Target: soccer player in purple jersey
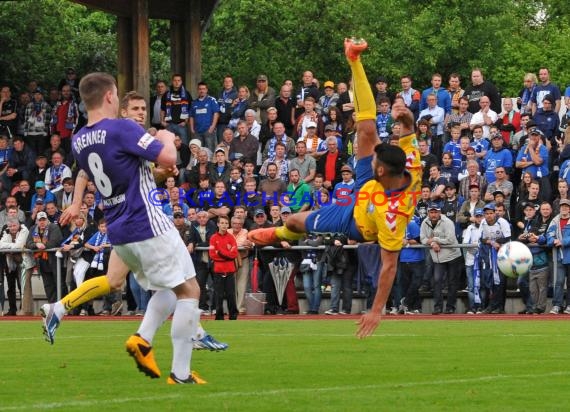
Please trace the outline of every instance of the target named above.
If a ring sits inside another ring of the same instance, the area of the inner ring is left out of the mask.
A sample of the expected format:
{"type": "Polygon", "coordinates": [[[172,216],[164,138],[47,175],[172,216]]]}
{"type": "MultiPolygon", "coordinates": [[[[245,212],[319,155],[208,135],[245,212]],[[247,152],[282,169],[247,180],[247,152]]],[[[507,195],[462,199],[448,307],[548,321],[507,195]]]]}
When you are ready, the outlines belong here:
{"type": "MultiPolygon", "coordinates": [[[[127,93],[121,101],[120,108],[121,117],[133,120],[142,127],[145,127],[146,119],[146,103],[143,96],[133,91],[127,93]]],[[[201,350],[205,349],[213,351],[222,351],[228,349],[228,344],[218,341],[211,335],[205,331],[200,323],[198,323],[195,336],[193,336],[193,349],[197,350],[201,350]]],[[[160,182],[164,181],[169,176],[176,175],[178,171],[176,166],[167,169],[157,166],[152,169],[155,181],[160,182]]],[[[154,307],[154,303],[163,299],[170,299],[172,309],[173,311],[176,303],[176,295],[170,290],[164,290],[159,293],[164,293],[170,295],[158,300],[156,298],[151,305],[151,314],[154,307]]],[[[76,184],[76,195],[82,198],[88,181],[81,179],[77,179],[76,184]]],[[[129,268],[117,257],[117,263],[116,270],[121,271],[121,276],[128,276],[129,268]]],[[[63,218],[65,221],[74,209],[71,209],[63,218]]],[[[156,135],[156,129],[149,129],[150,134],[156,135]]],[[[69,311],[74,307],[66,309],[69,311]]]]}
{"type": "MultiPolygon", "coordinates": [[[[93,73],[84,77],[80,84],[80,94],[88,112],[89,123],[74,136],[72,144],[74,155],[81,168],[78,178],[80,189],[85,190],[86,180],[93,180],[102,196],[109,237],[116,253],[111,255],[108,274],[85,282],[57,303],[43,305],[41,311],[44,318],[44,332],[48,340],[53,343],[55,331],[66,311],[72,307],[122,287],[126,273],[124,265],[134,272],[141,286],[157,291],[149,302],[149,306],[137,334],[131,336],[126,343],[127,350],[135,360],[139,369],[152,378],[160,377],[160,371],[155,361],[151,342],[158,328],[170,314],[174,312],[171,332],[173,348],[172,368],[167,383],[206,383],[190,369],[192,341],[199,319],[198,300],[200,292],[192,262],[180,237],[169,218],[153,205],[147,194],[157,187],[149,165],[152,160],[164,169],[173,168],[177,159],[173,133],[160,131],[153,137],[130,119],[116,119],[119,109],[116,83],[113,77],[104,73],[93,73]],[[168,289],[173,291],[177,299],[173,308],[168,289]]],[[[78,213],[78,202],[73,202],[68,217],[78,213]]]]}

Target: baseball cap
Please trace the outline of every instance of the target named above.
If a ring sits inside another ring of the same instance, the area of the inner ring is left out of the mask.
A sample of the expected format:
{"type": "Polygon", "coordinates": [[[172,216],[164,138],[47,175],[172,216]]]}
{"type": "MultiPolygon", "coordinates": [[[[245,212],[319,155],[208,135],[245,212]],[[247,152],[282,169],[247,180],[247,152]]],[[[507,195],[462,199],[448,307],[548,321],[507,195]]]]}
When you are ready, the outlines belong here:
{"type": "Polygon", "coordinates": [[[542,137],[544,137],[544,133],[539,129],[537,128],[533,128],[529,133],[529,135],[538,135],[542,137]]]}
{"type": "Polygon", "coordinates": [[[428,207],[428,210],[436,210],[440,211],[441,210],[441,206],[440,206],[439,202],[431,202],[428,207]]]}
{"type": "Polygon", "coordinates": [[[36,93],[43,94],[43,90],[39,87],[37,87],[34,91],[33,93],[36,93]]]}
{"type": "Polygon", "coordinates": [[[262,214],[265,215],[265,211],[262,209],[256,209],[254,213],[254,216],[257,216],[262,214]]]}
{"type": "Polygon", "coordinates": [[[173,215],[174,218],[184,218],[184,217],[183,213],[179,212],[175,212],[173,215]]]}
{"type": "Polygon", "coordinates": [[[503,137],[501,133],[499,132],[494,133],[491,137],[491,140],[496,139],[502,139],[503,137]]]}
{"type": "Polygon", "coordinates": [[[285,206],[283,207],[282,207],[280,212],[281,214],[288,213],[292,213],[291,209],[289,208],[291,207],[285,206]]]}
{"type": "Polygon", "coordinates": [[[306,128],[316,128],[317,126],[317,124],[313,121],[309,121],[307,124],[306,128]]]}
{"type": "Polygon", "coordinates": [[[480,216],[484,215],[484,212],[482,208],[476,208],[474,211],[474,216],[480,216]]]}
{"type": "Polygon", "coordinates": [[[214,154],[215,154],[219,152],[224,153],[225,155],[225,150],[223,148],[219,147],[215,150],[214,154]]]}
{"type": "Polygon", "coordinates": [[[200,149],[202,146],[202,144],[200,140],[198,139],[192,139],[189,144],[189,146],[194,145],[198,146],[200,149]]]}
{"type": "Polygon", "coordinates": [[[530,202],[524,202],[523,205],[523,210],[527,208],[528,207],[533,208],[531,209],[535,209],[535,205],[534,203],[529,201],[530,202]]]}
{"type": "Polygon", "coordinates": [[[451,182],[447,182],[445,186],[445,189],[450,188],[456,189],[456,185],[455,184],[451,182]]]}
{"type": "Polygon", "coordinates": [[[36,220],[47,219],[48,217],[46,213],[46,212],[41,211],[43,212],[39,212],[36,217],[36,220]]]}
{"type": "Polygon", "coordinates": [[[334,89],[334,82],[333,82],[329,80],[324,83],[324,88],[330,88],[334,89]]]}
{"type": "Polygon", "coordinates": [[[348,172],[353,173],[353,172],[352,168],[348,165],[343,165],[341,168],[341,173],[344,172],[348,172]]]}
{"type": "Polygon", "coordinates": [[[45,188],[45,182],[43,181],[36,181],[35,183],[35,187],[36,189],[41,188],[45,188]]]}
{"type": "Polygon", "coordinates": [[[505,195],[503,194],[505,193],[500,190],[497,190],[492,193],[492,194],[495,198],[496,195],[502,195],[504,197],[505,195]]]}
{"type": "Polygon", "coordinates": [[[566,199],[561,199],[559,203],[560,206],[564,205],[569,206],[570,206],[570,200],[566,199]]]}
{"type": "Polygon", "coordinates": [[[486,210],[491,210],[495,211],[495,203],[490,203],[486,204],[483,208],[484,212],[486,210]]]}
{"type": "Polygon", "coordinates": [[[266,75],[262,74],[261,74],[257,76],[257,81],[267,81],[268,79],[266,75]]]}
{"type": "Polygon", "coordinates": [[[328,131],[336,131],[336,129],[334,125],[330,124],[326,126],[325,127],[325,132],[328,131]]]}

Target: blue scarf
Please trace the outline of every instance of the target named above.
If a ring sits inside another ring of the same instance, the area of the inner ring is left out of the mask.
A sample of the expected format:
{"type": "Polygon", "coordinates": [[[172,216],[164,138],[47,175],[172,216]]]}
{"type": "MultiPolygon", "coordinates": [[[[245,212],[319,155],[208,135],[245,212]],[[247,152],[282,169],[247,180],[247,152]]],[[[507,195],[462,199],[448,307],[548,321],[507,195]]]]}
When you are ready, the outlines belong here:
{"type": "Polygon", "coordinates": [[[536,86],[536,85],[533,84],[530,90],[529,89],[525,87],[521,98],[521,105],[522,107],[527,106],[531,99],[531,97],[536,86]]]}
{"type": "Polygon", "coordinates": [[[481,276],[479,264],[479,249],[474,257],[473,278],[474,299],[474,303],[480,305],[481,303],[480,289],[481,285],[481,276]]]}
{"type": "MultiPolygon", "coordinates": [[[[189,98],[188,94],[183,85],[182,85],[177,93],[179,95],[180,99],[181,112],[180,117],[181,120],[186,120],[189,116],[189,109],[188,111],[189,103],[189,98]]],[[[166,108],[165,121],[172,121],[172,97],[173,93],[169,90],[166,95],[166,108]]]]}
{"type": "MultiPolygon", "coordinates": [[[[104,249],[102,249],[96,253],[91,263],[91,268],[96,268],[99,270],[104,270],[104,264],[103,266],[104,256],[104,249]]],[[[93,246],[99,246],[103,244],[108,243],[108,238],[107,234],[104,234],[100,232],[96,232],[95,238],[93,246]]]]}
{"type": "Polygon", "coordinates": [[[69,102],[67,117],[65,124],[66,129],[73,130],[75,127],[75,120],[77,116],[77,112],[78,112],[76,103],[72,98],[69,102]]]}
{"type": "Polygon", "coordinates": [[[50,168],[51,182],[48,189],[52,190],[60,186],[61,184],[63,171],[65,170],[65,165],[63,164],[58,167],[53,166],[50,168]]]}
{"type": "Polygon", "coordinates": [[[289,163],[290,162],[285,159],[278,164],[279,170],[278,175],[286,184],[288,183],[289,175],[289,163]]]}
{"type": "Polygon", "coordinates": [[[481,258],[479,264],[484,266],[479,266],[478,269],[484,277],[482,280],[485,286],[491,288],[495,286],[500,284],[500,276],[497,261],[497,250],[493,247],[486,245],[481,245],[480,249],[476,256],[476,263],[480,255],[481,258]]]}
{"type": "Polygon", "coordinates": [[[36,116],[38,116],[41,114],[43,106],[43,100],[39,102],[36,102],[34,99],[33,105],[33,109],[36,116]]]}
{"type": "Polygon", "coordinates": [[[490,259],[493,276],[493,281],[494,285],[499,285],[500,283],[500,279],[498,266],[497,261],[497,250],[491,246],[490,251],[490,259]]]}
{"type": "MultiPolygon", "coordinates": [[[[269,158],[272,162],[275,158],[275,147],[278,140],[276,136],[274,136],[268,143],[268,160],[269,158]]],[[[280,140],[280,142],[287,146],[286,144],[287,140],[287,136],[284,134],[280,140]]],[[[287,148],[286,151],[287,153],[287,148]]]]}
{"type": "Polygon", "coordinates": [[[92,218],[94,219],[95,215],[94,217],[94,213],[96,206],[96,204],[93,205],[93,206],[88,209],[88,215],[92,218]]]}
{"type": "Polygon", "coordinates": [[[11,156],[12,148],[8,148],[6,149],[0,150],[0,166],[2,166],[8,163],[11,156]]]}
{"type": "Polygon", "coordinates": [[[62,246],[73,243],[73,242],[77,242],[82,239],[83,233],[83,229],[79,228],[75,228],[72,232],[61,244],[61,246],[62,246]]]}

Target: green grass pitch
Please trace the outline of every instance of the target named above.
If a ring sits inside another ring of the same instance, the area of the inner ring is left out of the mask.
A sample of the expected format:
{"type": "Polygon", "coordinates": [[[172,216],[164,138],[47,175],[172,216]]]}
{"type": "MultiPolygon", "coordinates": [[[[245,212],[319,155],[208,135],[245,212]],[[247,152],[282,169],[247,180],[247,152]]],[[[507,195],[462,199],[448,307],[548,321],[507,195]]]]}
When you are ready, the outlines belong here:
{"type": "Polygon", "coordinates": [[[164,377],[152,380],[139,373],[124,350],[124,342],[139,324],[134,321],[65,321],[58,331],[54,347],[42,341],[40,321],[0,321],[0,411],[56,410],[61,411],[326,411],[566,411],[570,409],[568,395],[570,376],[570,322],[566,320],[539,321],[519,320],[477,321],[385,320],[372,338],[356,340],[354,320],[292,320],[219,322],[206,321],[203,326],[217,338],[230,344],[227,352],[194,351],[192,366],[208,381],[207,385],[166,385],[171,353],[169,334],[170,322],[161,329],[155,339],[156,356],[164,377]]]}

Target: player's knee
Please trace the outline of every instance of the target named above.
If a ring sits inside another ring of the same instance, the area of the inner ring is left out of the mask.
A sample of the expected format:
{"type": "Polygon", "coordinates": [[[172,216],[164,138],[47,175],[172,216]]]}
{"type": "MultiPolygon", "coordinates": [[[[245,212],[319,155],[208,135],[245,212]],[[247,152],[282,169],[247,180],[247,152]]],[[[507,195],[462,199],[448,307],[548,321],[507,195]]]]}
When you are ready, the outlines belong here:
{"type": "Polygon", "coordinates": [[[293,214],[287,219],[286,226],[289,230],[291,230],[297,232],[304,232],[305,230],[305,220],[302,216],[301,214],[293,214]]]}
{"type": "Polygon", "coordinates": [[[198,283],[195,277],[188,279],[183,283],[174,288],[173,291],[176,295],[178,299],[199,299],[200,295],[200,288],[198,283]]]}
{"type": "Polygon", "coordinates": [[[123,290],[122,289],[125,279],[114,275],[110,273],[107,276],[110,288],[113,291],[123,290]]]}

